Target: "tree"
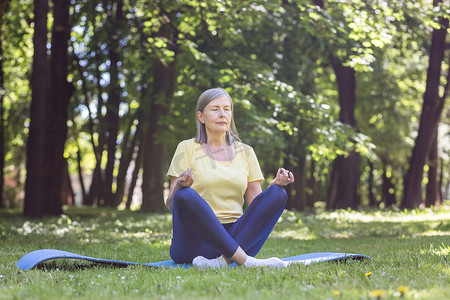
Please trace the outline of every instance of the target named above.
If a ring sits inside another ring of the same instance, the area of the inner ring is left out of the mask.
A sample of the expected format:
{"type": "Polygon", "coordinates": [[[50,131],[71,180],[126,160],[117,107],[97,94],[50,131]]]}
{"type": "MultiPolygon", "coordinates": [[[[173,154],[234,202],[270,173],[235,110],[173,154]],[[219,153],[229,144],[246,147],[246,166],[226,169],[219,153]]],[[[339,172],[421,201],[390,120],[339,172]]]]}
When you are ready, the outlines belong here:
{"type": "Polygon", "coordinates": [[[155,65],[154,83],[151,95],[152,103],[149,122],[145,131],[143,162],[143,180],[142,191],[143,197],[141,211],[160,211],[164,208],[163,195],[164,168],[165,144],[158,138],[157,134],[161,133],[163,126],[160,119],[168,114],[170,103],[174,93],[176,80],[175,60],[169,63],[166,63],[156,58],[155,65]]]}
{"type": "MultiPolygon", "coordinates": [[[[359,202],[357,192],[359,180],[359,170],[360,156],[356,151],[352,151],[347,157],[342,156],[338,156],[334,163],[329,190],[327,208],[350,208],[355,209],[359,206],[359,202]]],[[[354,116],[355,110],[355,104],[356,98],[355,91],[356,85],[355,70],[347,66],[343,66],[341,62],[335,58],[332,58],[332,63],[336,76],[339,93],[340,115],[340,121],[351,126],[356,129],[356,121],[354,116]]]]}
{"type": "Polygon", "coordinates": [[[63,179],[67,173],[65,157],[63,157],[67,131],[67,121],[69,100],[74,89],[67,81],[67,68],[68,60],[67,56],[70,28],[68,23],[69,11],[69,2],[62,0],[53,0],[53,13],[54,17],[51,42],[52,48],[49,62],[47,55],[47,25],[48,1],[35,1],[35,30],[34,41],[35,55],[33,60],[31,118],[30,129],[27,147],[27,173],[24,209],[24,215],[31,217],[41,217],[45,215],[57,215],[62,213],[62,193],[63,179]]]}
{"type": "MultiPolygon", "coordinates": [[[[431,146],[436,134],[441,115],[447,95],[450,83],[450,78],[448,75],[443,95],[439,96],[439,89],[441,81],[441,75],[442,63],[444,59],[445,44],[449,23],[448,18],[440,17],[438,27],[433,30],[429,55],[429,65],[427,75],[426,89],[423,99],[423,103],[418,132],[410,160],[409,167],[404,183],[404,193],[401,206],[405,208],[414,208],[419,207],[422,203],[422,184],[423,170],[427,156],[430,151],[431,146]]],[[[436,6],[443,1],[434,0],[432,5],[436,6]]]]}
{"type": "Polygon", "coordinates": [[[425,207],[437,206],[441,203],[440,182],[438,175],[439,164],[438,151],[438,132],[436,127],[436,132],[434,133],[434,137],[429,151],[428,162],[429,169],[428,170],[428,182],[426,188],[425,207]]]}
{"type": "MultiPolygon", "coordinates": [[[[356,209],[359,205],[359,201],[357,192],[359,181],[359,171],[360,155],[355,151],[351,151],[346,157],[342,156],[338,156],[334,163],[329,186],[327,208],[351,208],[356,209]]],[[[356,82],[355,71],[353,67],[344,64],[344,61],[333,53],[330,53],[330,62],[336,76],[336,80],[338,91],[338,98],[340,110],[339,119],[342,123],[350,126],[357,131],[355,116],[356,88],[356,82]]],[[[348,47],[338,48],[341,52],[347,53],[344,57],[347,61],[354,50],[350,50],[348,46],[344,45],[348,47]]],[[[323,1],[314,1],[314,4],[323,9],[325,4],[323,1]]],[[[354,47],[353,44],[357,44],[358,41],[350,41],[346,42],[354,47]]]]}
{"type": "Polygon", "coordinates": [[[32,89],[32,97],[30,113],[30,123],[29,134],[27,144],[27,161],[26,165],[27,173],[25,188],[24,215],[28,217],[42,217],[44,213],[45,196],[43,187],[46,186],[41,171],[46,169],[45,151],[46,147],[46,136],[45,132],[46,128],[48,100],[48,74],[47,51],[47,28],[48,0],[34,0],[34,36],[33,38],[34,52],[31,83],[32,89]]]}
{"type": "MultiPolygon", "coordinates": [[[[48,78],[54,83],[46,98],[47,114],[60,117],[57,130],[48,122],[45,135],[46,144],[55,146],[46,150],[47,155],[58,157],[62,147],[71,172],[82,170],[93,177],[85,203],[116,207],[124,200],[127,192],[130,201],[134,187],[144,173],[142,211],[163,210],[164,173],[174,149],[179,141],[195,135],[194,112],[195,102],[202,90],[220,85],[229,91],[235,102],[235,118],[243,141],[254,147],[268,181],[280,164],[295,171],[296,183],[289,186],[289,208],[299,210],[312,206],[317,199],[326,200],[326,189],[349,196],[352,208],[369,196],[371,205],[395,202],[402,192],[400,186],[409,162],[405,159],[413,144],[411,135],[418,112],[417,95],[423,94],[424,70],[424,52],[430,40],[423,38],[429,29],[428,24],[436,12],[427,11],[426,2],[338,0],[271,1],[261,0],[230,2],[208,0],[204,1],[71,0],[70,63],[65,63],[55,57],[64,44],[56,42],[58,18],[49,17],[52,34],[52,48],[47,50],[48,78]],[[345,171],[352,164],[352,178],[361,180],[348,185],[351,192],[344,193],[332,164],[346,157],[350,160],[357,157],[351,164],[343,162],[345,171]],[[77,88],[73,97],[82,101],[69,101],[69,117],[64,117],[64,107],[70,88],[66,76],[77,88]],[[370,140],[377,146],[373,155],[366,159],[370,140]],[[68,140],[63,144],[65,126],[62,121],[69,119],[68,140]],[[55,61],[68,65],[67,77],[55,61]],[[50,104],[57,98],[66,100],[50,104]]],[[[4,127],[7,177],[15,176],[23,158],[24,136],[28,129],[34,133],[36,128],[28,128],[28,116],[25,110],[30,102],[30,88],[22,83],[28,82],[31,59],[31,0],[10,3],[2,33],[5,100],[4,127]],[[16,27],[23,27],[25,31],[15,32],[16,27]]],[[[43,174],[57,186],[59,179],[51,178],[59,159],[47,164],[43,174]]],[[[339,207],[336,203],[348,196],[333,198],[329,205],[339,207]]],[[[428,179],[433,182],[434,169],[430,168],[428,179]]],[[[447,181],[447,172],[441,172],[443,184],[447,181]]],[[[56,14],[58,4],[55,0],[52,13],[56,14]]],[[[34,113],[31,122],[37,124],[34,113]]]]}
{"type": "Polygon", "coordinates": [[[63,178],[67,177],[66,159],[63,157],[67,136],[68,106],[75,87],[67,81],[68,71],[68,42],[71,30],[70,24],[68,23],[70,2],[65,0],[53,0],[53,12],[54,18],[52,30],[51,48],[51,52],[49,64],[49,82],[47,112],[46,145],[45,149],[46,161],[46,168],[44,171],[44,180],[46,187],[45,214],[58,215],[62,213],[63,178]]]}

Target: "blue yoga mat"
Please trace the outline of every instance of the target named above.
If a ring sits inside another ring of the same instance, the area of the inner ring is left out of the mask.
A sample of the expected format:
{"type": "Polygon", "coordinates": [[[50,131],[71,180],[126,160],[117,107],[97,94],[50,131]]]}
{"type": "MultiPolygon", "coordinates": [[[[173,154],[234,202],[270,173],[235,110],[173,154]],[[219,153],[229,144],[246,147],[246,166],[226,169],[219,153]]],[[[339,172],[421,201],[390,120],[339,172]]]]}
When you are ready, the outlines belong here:
{"type": "MultiPolygon", "coordinates": [[[[96,258],[59,250],[51,249],[44,249],[31,252],[23,256],[16,265],[21,270],[26,271],[31,269],[43,262],[54,259],[75,259],[89,261],[96,263],[107,264],[118,266],[123,266],[134,265],[154,267],[180,268],[184,268],[186,269],[192,267],[192,264],[176,264],[173,260],[169,260],[151,263],[141,263],[104,259],[96,258]]],[[[284,261],[290,261],[307,265],[314,263],[328,261],[335,261],[351,259],[354,260],[371,259],[369,256],[357,254],[326,252],[318,252],[283,258],[281,259],[284,261]]],[[[236,266],[234,263],[230,266],[236,266]]]]}

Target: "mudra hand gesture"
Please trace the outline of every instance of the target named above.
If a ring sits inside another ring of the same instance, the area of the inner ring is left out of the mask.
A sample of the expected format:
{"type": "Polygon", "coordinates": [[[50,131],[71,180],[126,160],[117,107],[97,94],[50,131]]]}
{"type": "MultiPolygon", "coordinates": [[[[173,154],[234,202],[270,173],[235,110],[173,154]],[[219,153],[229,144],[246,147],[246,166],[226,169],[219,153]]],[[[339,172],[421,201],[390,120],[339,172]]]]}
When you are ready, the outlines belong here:
{"type": "Polygon", "coordinates": [[[293,173],[283,168],[279,168],[275,178],[269,184],[269,186],[276,185],[282,186],[283,187],[295,181],[293,173]]]}
{"type": "Polygon", "coordinates": [[[192,175],[190,167],[188,167],[188,168],[184,173],[180,174],[177,180],[177,184],[181,186],[182,187],[191,187],[194,181],[194,176],[192,175]]]}

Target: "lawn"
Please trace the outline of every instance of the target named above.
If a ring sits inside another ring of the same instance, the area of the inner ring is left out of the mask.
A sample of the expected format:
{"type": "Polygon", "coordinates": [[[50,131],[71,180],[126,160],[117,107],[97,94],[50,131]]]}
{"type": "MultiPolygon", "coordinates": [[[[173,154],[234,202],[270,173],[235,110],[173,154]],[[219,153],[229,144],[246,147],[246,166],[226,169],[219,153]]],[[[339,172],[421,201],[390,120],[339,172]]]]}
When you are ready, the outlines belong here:
{"type": "Polygon", "coordinates": [[[362,212],[341,210],[330,212],[320,211],[315,214],[285,212],[258,256],[262,258],[274,256],[284,257],[313,252],[345,252],[369,255],[373,260],[317,263],[309,266],[297,265],[285,269],[255,268],[230,268],[217,270],[177,269],[161,269],[138,266],[120,268],[74,260],[52,260],[31,271],[19,272],[15,264],[25,254],[34,250],[48,248],[58,249],[95,257],[141,262],[151,262],[170,259],[171,216],[165,213],[161,215],[87,208],[69,208],[63,216],[41,220],[24,220],[17,211],[0,210],[0,299],[58,299],[62,298],[101,299],[153,298],[160,299],[345,299],[450,299],[450,206],[446,205],[437,210],[411,211],[370,211],[362,212]]]}

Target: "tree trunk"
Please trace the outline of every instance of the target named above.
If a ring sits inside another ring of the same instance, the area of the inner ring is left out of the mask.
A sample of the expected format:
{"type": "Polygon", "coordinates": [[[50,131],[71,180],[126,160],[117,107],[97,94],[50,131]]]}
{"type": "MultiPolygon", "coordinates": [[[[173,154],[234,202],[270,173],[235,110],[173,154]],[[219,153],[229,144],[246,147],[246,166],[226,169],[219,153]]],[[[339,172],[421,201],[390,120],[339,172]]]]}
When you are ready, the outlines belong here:
{"type": "Polygon", "coordinates": [[[381,200],[385,205],[385,207],[390,207],[396,204],[395,187],[393,183],[392,182],[391,176],[387,177],[387,167],[385,164],[383,168],[382,183],[382,196],[381,200]]]}
{"type": "Polygon", "coordinates": [[[321,181],[316,179],[315,175],[316,171],[316,163],[314,159],[311,159],[310,166],[309,170],[310,176],[307,182],[307,186],[310,190],[310,191],[307,195],[307,207],[313,207],[316,202],[321,200],[322,188],[321,190],[322,185],[321,181]]]}
{"type": "MultiPolygon", "coordinates": [[[[359,201],[357,191],[360,176],[359,171],[360,156],[357,152],[353,151],[346,157],[341,156],[337,157],[332,174],[332,179],[330,184],[335,186],[330,186],[330,193],[328,197],[329,205],[326,206],[329,208],[349,208],[356,209],[359,205],[359,201]]],[[[356,100],[355,91],[356,83],[355,74],[355,70],[349,67],[344,66],[334,56],[331,60],[336,76],[339,94],[340,114],[340,121],[345,124],[349,124],[356,129],[356,121],[354,117],[354,109],[356,100]]]]}
{"type": "Polygon", "coordinates": [[[126,209],[130,210],[133,197],[134,191],[137,181],[141,167],[141,163],[143,150],[142,141],[142,133],[141,131],[137,133],[139,134],[138,141],[138,148],[135,160],[133,173],[132,177],[128,191],[128,195],[126,205],[126,209]]]}
{"type": "Polygon", "coordinates": [[[336,158],[332,175],[334,177],[330,183],[336,185],[333,187],[334,191],[329,196],[330,205],[326,206],[331,209],[348,208],[357,209],[359,206],[359,199],[357,193],[357,188],[359,180],[359,166],[360,156],[355,152],[353,152],[347,157],[340,156],[336,158]]]}
{"type": "MultiPolygon", "coordinates": [[[[144,146],[144,128],[147,120],[146,116],[150,114],[151,110],[151,102],[149,103],[147,99],[152,98],[149,94],[150,90],[149,86],[147,82],[149,77],[151,77],[150,67],[143,74],[141,83],[142,87],[140,95],[140,101],[141,105],[139,109],[138,116],[138,121],[139,123],[136,129],[136,134],[135,132],[136,140],[135,147],[137,147],[137,151],[134,162],[134,168],[130,184],[128,190],[126,205],[125,205],[127,210],[130,210],[133,198],[134,192],[140,172],[142,168],[142,162],[144,146]]],[[[145,58],[143,55],[142,57],[143,61],[145,58]]]]}
{"type": "Polygon", "coordinates": [[[109,72],[110,76],[109,95],[107,103],[107,112],[105,117],[107,137],[107,161],[105,171],[105,206],[113,206],[114,204],[113,183],[114,175],[113,176],[116,159],[117,137],[119,129],[119,108],[121,100],[120,96],[119,75],[118,67],[119,61],[119,55],[117,51],[119,47],[119,35],[117,32],[117,28],[122,20],[123,18],[123,0],[117,0],[115,18],[110,20],[114,25],[112,33],[110,37],[109,52],[110,68],[109,72]]]}
{"type": "Polygon", "coordinates": [[[74,87],[67,81],[68,69],[68,41],[70,34],[70,26],[68,23],[70,2],[63,0],[53,0],[54,10],[54,21],[52,33],[52,43],[50,61],[50,74],[49,100],[47,108],[47,121],[46,144],[46,158],[45,179],[46,193],[45,210],[46,214],[54,215],[58,215],[62,213],[62,189],[66,160],[64,157],[64,152],[67,135],[68,105],[69,107],[70,98],[74,91],[74,87]]]}
{"type": "Polygon", "coordinates": [[[377,207],[377,202],[376,197],[374,191],[375,190],[374,185],[374,166],[373,162],[369,160],[368,165],[369,163],[368,187],[369,207],[377,207]]]}
{"type": "Polygon", "coordinates": [[[294,174],[295,180],[293,184],[295,191],[294,209],[298,211],[303,211],[306,206],[306,190],[305,192],[306,184],[306,156],[298,156],[298,160],[297,165],[294,169],[294,174]]]}
{"type": "MultiPolygon", "coordinates": [[[[284,187],[287,194],[287,198],[286,209],[291,211],[295,209],[295,192],[296,194],[295,188],[293,184],[290,184],[284,187]]],[[[291,160],[287,155],[284,159],[284,163],[282,164],[286,167],[285,168],[293,172],[294,172],[294,169],[292,165],[291,160]]],[[[286,139],[288,140],[289,148],[289,153],[293,153],[291,143],[287,137],[286,139]]],[[[275,175],[277,171],[275,171],[274,175],[275,175]]],[[[295,173],[294,176],[295,178],[295,173]]]]}
{"type": "MultiPolygon", "coordinates": [[[[439,97],[439,92],[442,63],[444,57],[445,43],[447,31],[449,23],[448,19],[440,19],[441,28],[433,30],[430,50],[429,65],[427,76],[426,88],[424,96],[419,128],[409,165],[409,168],[404,183],[404,193],[401,207],[411,209],[422,205],[422,187],[423,169],[432,141],[433,135],[437,128],[439,123],[446,96],[445,91],[443,97],[439,97]]],[[[447,76],[446,91],[448,90],[449,76],[447,76]]],[[[434,0],[433,4],[436,5],[442,1],[434,0]]]]}
{"type": "Polygon", "coordinates": [[[130,142],[127,141],[130,139],[131,131],[132,126],[130,125],[123,140],[123,144],[121,150],[122,155],[120,161],[118,173],[116,183],[117,181],[117,187],[114,199],[114,205],[115,207],[119,206],[122,202],[125,194],[126,176],[131,162],[133,158],[133,154],[135,153],[135,148],[138,142],[139,135],[141,124],[140,122],[136,128],[133,136],[130,142]]]}
{"type": "Polygon", "coordinates": [[[157,141],[157,134],[163,131],[166,127],[159,123],[161,119],[168,114],[171,100],[175,91],[176,77],[175,61],[169,63],[165,63],[159,59],[156,59],[154,69],[154,79],[152,95],[151,99],[153,100],[150,115],[150,121],[144,139],[143,177],[142,192],[143,196],[141,210],[145,212],[154,211],[163,211],[165,206],[163,199],[164,167],[164,161],[166,146],[164,142],[157,141]]]}
{"type": "Polygon", "coordinates": [[[27,158],[26,167],[27,171],[25,187],[24,214],[27,217],[42,217],[44,213],[44,183],[42,171],[45,169],[45,158],[46,138],[45,132],[46,128],[47,112],[47,87],[48,80],[47,45],[47,30],[48,0],[34,0],[34,34],[33,41],[34,51],[31,80],[32,97],[30,113],[30,122],[29,133],[27,143],[27,158]]]}
{"type": "Polygon", "coordinates": [[[94,204],[103,205],[102,201],[104,201],[104,178],[103,173],[101,168],[101,164],[105,147],[105,132],[104,119],[102,115],[103,105],[103,89],[100,83],[101,82],[102,74],[100,70],[100,64],[99,58],[101,54],[99,50],[97,50],[95,58],[96,58],[96,76],[98,101],[97,104],[98,135],[98,144],[97,148],[93,142],[93,147],[95,150],[96,164],[94,169],[88,194],[86,198],[86,202],[82,203],[85,205],[92,205],[94,204]]]}
{"type": "Polygon", "coordinates": [[[429,153],[429,161],[428,166],[429,164],[428,177],[428,182],[426,190],[426,195],[425,206],[430,207],[435,205],[439,205],[441,201],[440,196],[440,184],[438,178],[439,159],[438,156],[438,140],[437,127],[434,136],[429,153]]]}
{"type": "MultiPolygon", "coordinates": [[[[73,54],[74,58],[77,64],[79,72],[82,85],[81,85],[84,97],[84,103],[86,108],[88,112],[88,125],[90,137],[90,139],[93,151],[96,157],[96,161],[99,161],[98,156],[99,150],[98,152],[98,147],[95,142],[94,135],[94,122],[91,111],[90,106],[89,94],[86,79],[84,75],[85,70],[83,66],[82,66],[80,62],[80,58],[74,53],[73,54]]],[[[101,103],[101,100],[99,99],[98,103],[101,103]]]]}
{"type": "Polygon", "coordinates": [[[441,193],[440,199],[444,200],[445,199],[449,199],[450,182],[450,178],[447,178],[447,181],[444,183],[444,160],[442,157],[440,160],[441,161],[440,166],[441,164],[440,173],[440,189],[439,189],[441,193]]]}
{"type": "Polygon", "coordinates": [[[81,190],[81,203],[85,203],[86,199],[86,191],[85,187],[84,180],[81,163],[81,152],[80,148],[78,148],[77,155],[77,162],[78,174],[81,190]]]}
{"type": "Polygon", "coordinates": [[[69,172],[67,160],[65,158],[64,164],[64,168],[62,176],[61,175],[62,180],[61,195],[60,194],[61,202],[62,204],[71,206],[74,205],[74,200],[75,198],[73,189],[69,172]]]}

